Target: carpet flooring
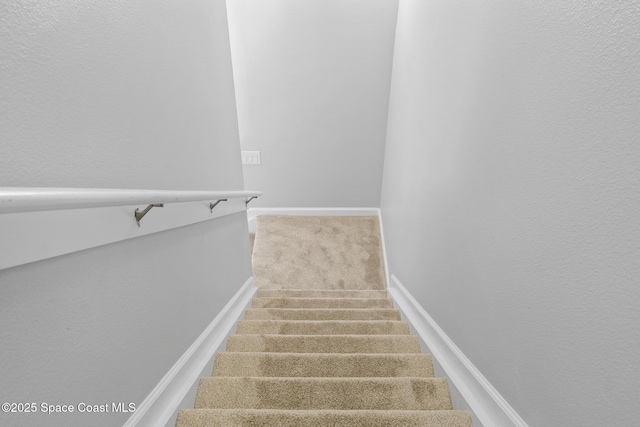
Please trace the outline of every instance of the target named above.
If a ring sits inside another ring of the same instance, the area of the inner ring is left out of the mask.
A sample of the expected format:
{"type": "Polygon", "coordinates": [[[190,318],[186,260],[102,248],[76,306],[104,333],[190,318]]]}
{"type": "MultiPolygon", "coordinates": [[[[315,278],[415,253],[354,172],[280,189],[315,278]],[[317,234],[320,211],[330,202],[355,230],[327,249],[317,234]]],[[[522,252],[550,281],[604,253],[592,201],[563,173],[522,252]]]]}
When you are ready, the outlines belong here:
{"type": "Polygon", "coordinates": [[[201,379],[194,408],[180,411],[177,427],[254,426],[384,426],[471,427],[469,413],[453,409],[446,378],[435,378],[430,355],[422,354],[417,337],[409,334],[409,328],[386,295],[377,217],[259,217],[253,256],[254,277],[259,289],[243,320],[239,321],[235,334],[228,337],[226,352],[217,353],[212,376],[201,379]]]}
{"type": "Polygon", "coordinates": [[[257,220],[252,263],[257,285],[262,288],[281,289],[291,288],[306,289],[368,290],[375,289],[382,290],[386,289],[384,266],[382,255],[380,231],[377,217],[330,217],[308,216],[258,216],[257,220]]]}

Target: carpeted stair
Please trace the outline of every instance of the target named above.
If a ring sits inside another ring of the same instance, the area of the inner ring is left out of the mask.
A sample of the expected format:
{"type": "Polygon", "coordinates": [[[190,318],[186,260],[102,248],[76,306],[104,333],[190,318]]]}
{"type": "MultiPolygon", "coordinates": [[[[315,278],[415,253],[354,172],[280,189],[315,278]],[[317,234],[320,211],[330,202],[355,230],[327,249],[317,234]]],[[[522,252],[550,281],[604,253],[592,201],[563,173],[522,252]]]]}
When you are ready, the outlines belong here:
{"type": "Polygon", "coordinates": [[[200,381],[194,409],[181,410],[177,422],[177,427],[292,426],[382,426],[471,427],[471,421],[467,411],[453,410],[446,378],[435,378],[431,357],[421,353],[418,337],[410,335],[408,326],[386,295],[378,219],[374,217],[318,217],[258,216],[252,260],[254,276],[259,290],[243,320],[239,321],[234,335],[228,336],[226,352],[217,354],[212,375],[200,381]],[[296,289],[288,289],[289,283],[297,283],[296,289]]]}
{"type": "Polygon", "coordinates": [[[407,323],[402,321],[384,291],[259,289],[257,296],[238,325],[236,334],[229,337],[226,352],[217,354],[212,376],[201,380],[194,408],[180,411],[177,427],[212,426],[447,426],[472,426],[468,412],[453,410],[446,378],[435,378],[430,355],[421,354],[418,338],[410,335],[407,323]]]}

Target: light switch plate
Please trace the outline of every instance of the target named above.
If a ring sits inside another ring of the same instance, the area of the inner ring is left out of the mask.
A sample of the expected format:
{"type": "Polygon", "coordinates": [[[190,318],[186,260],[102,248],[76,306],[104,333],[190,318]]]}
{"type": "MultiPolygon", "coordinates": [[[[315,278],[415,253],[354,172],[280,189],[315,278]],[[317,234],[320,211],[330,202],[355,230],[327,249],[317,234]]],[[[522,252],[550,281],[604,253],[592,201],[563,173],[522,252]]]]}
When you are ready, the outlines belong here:
{"type": "Polygon", "coordinates": [[[242,159],[242,164],[251,165],[261,164],[261,160],[260,151],[241,151],[242,159]]]}

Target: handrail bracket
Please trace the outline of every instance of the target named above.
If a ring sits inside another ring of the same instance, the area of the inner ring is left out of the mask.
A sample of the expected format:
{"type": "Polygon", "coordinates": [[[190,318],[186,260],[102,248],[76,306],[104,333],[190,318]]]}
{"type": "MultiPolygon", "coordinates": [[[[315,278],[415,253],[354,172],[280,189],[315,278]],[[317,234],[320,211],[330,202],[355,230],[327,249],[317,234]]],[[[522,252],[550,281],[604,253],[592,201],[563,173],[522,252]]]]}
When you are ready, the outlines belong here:
{"type": "Polygon", "coordinates": [[[221,202],[223,201],[227,201],[228,199],[224,198],[226,199],[220,199],[215,202],[210,202],[209,206],[210,208],[211,213],[212,213],[214,208],[221,202]]]}
{"type": "Polygon", "coordinates": [[[164,207],[164,204],[149,204],[145,209],[141,211],[140,212],[138,208],[137,207],[134,213],[134,216],[138,225],[139,228],[140,226],[140,222],[142,219],[152,208],[157,207],[164,207]]]}
{"type": "Polygon", "coordinates": [[[257,198],[257,196],[253,196],[249,198],[248,198],[245,203],[245,205],[248,205],[250,201],[257,198]]]}

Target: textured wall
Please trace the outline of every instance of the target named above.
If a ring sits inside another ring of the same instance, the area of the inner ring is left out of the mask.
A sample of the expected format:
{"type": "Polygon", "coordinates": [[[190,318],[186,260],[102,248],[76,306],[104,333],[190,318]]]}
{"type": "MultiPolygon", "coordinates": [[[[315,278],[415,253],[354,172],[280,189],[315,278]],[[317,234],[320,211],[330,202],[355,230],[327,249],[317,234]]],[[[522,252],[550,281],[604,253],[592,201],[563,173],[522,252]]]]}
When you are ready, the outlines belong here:
{"type": "Polygon", "coordinates": [[[265,195],[253,203],[252,207],[278,207],[375,206],[379,204],[394,33],[398,0],[275,0],[266,2],[261,0],[228,0],[232,52],[242,150],[261,150],[263,164],[259,166],[245,166],[245,183],[248,188],[260,188],[265,195]]]}
{"type": "MultiPolygon", "coordinates": [[[[186,2],[161,0],[116,2],[4,1],[0,7],[0,185],[178,189],[182,190],[241,190],[243,185],[227,23],[224,0],[186,2]]],[[[0,271],[0,377],[0,401],[60,404],[133,402],[139,405],[251,274],[245,214],[236,215],[0,271]]],[[[0,415],[0,424],[22,426],[44,425],[91,426],[121,425],[129,414],[0,415]]]]}
{"type": "Polygon", "coordinates": [[[224,0],[185,2],[162,0],[151,5],[143,1],[108,1],[92,4],[53,0],[33,2],[11,0],[0,3],[0,74],[2,78],[0,104],[0,177],[2,186],[48,186],[174,189],[242,189],[242,172],[224,165],[239,162],[237,122],[224,0]]]}
{"type": "Polygon", "coordinates": [[[636,425],[640,412],[634,400],[640,393],[640,378],[636,362],[640,349],[640,287],[640,221],[640,144],[640,2],[593,1],[537,2],[400,0],[381,203],[391,269],[477,367],[531,426],[573,426],[636,425]]]}

